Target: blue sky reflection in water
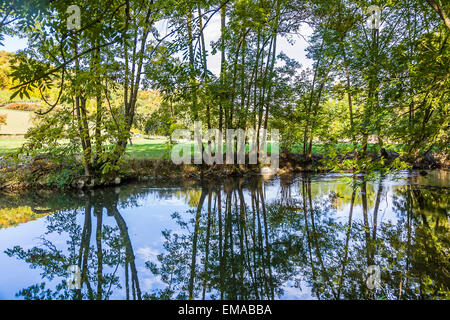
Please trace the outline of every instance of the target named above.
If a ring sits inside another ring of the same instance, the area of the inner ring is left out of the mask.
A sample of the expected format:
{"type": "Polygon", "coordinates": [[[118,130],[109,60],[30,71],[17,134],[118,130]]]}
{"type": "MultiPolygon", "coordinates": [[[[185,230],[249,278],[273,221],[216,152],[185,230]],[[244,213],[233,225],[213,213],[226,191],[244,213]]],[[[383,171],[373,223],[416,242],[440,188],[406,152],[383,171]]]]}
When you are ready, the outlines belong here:
{"type": "Polygon", "coordinates": [[[133,183],[116,188],[80,193],[37,192],[18,195],[0,195],[0,299],[38,298],[43,299],[188,299],[319,299],[434,299],[449,298],[449,183],[448,172],[431,170],[425,175],[404,172],[396,177],[388,176],[363,184],[359,178],[357,188],[353,191],[349,183],[352,175],[338,174],[303,175],[267,180],[253,178],[185,185],[180,182],[151,183],[147,182],[133,183]],[[66,283],[68,265],[78,265],[82,271],[82,290],[68,290],[66,283]],[[369,290],[366,285],[368,265],[378,265],[381,270],[382,289],[369,290]],[[22,220],[14,221],[8,218],[9,210],[23,211],[22,220]]]}

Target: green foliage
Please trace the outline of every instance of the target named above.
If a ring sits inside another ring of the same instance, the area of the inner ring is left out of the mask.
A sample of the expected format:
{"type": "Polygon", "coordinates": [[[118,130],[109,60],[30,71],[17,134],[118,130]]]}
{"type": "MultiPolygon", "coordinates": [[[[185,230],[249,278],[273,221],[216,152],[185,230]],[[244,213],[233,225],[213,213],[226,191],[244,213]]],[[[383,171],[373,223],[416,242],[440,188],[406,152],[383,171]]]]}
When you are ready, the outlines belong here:
{"type": "Polygon", "coordinates": [[[0,34],[25,34],[29,39],[29,47],[13,55],[0,53],[0,90],[8,86],[12,93],[11,99],[29,99],[37,95],[46,102],[40,125],[28,133],[30,141],[22,150],[25,154],[38,150],[51,153],[60,158],[66,152],[80,161],[87,176],[113,177],[126,150],[132,131],[169,137],[176,128],[191,128],[194,121],[202,121],[207,128],[234,129],[280,129],[282,148],[302,153],[306,164],[312,161],[314,150],[322,153],[327,167],[333,170],[374,171],[384,172],[407,168],[406,162],[411,162],[431,151],[448,152],[450,48],[449,30],[439,5],[433,7],[418,1],[377,3],[382,7],[382,29],[370,30],[365,23],[371,1],[321,0],[295,1],[171,1],[132,2],[124,7],[121,3],[89,0],[76,2],[84,13],[81,30],[67,31],[67,2],[62,0],[47,3],[37,0],[27,0],[21,8],[3,4],[7,11],[4,21],[17,18],[17,24],[4,26],[0,34]],[[282,39],[295,44],[291,34],[302,33],[306,25],[312,30],[306,52],[313,64],[307,70],[279,49],[282,39]],[[205,35],[213,18],[220,18],[220,32],[208,47],[205,35]],[[220,53],[220,70],[213,71],[210,58],[220,53]],[[386,151],[402,151],[395,159],[385,159],[386,151]],[[167,22],[167,36],[157,26],[162,21],[167,22]]]}
{"type": "Polygon", "coordinates": [[[64,189],[70,187],[74,181],[78,176],[82,174],[81,168],[76,166],[68,167],[60,169],[60,168],[48,174],[46,178],[46,181],[49,186],[55,186],[59,189],[64,189]]]}
{"type": "Polygon", "coordinates": [[[151,115],[147,120],[145,126],[145,133],[150,134],[162,136],[170,136],[171,132],[171,127],[176,123],[173,123],[177,120],[173,118],[169,112],[167,104],[163,103],[160,108],[161,109],[154,111],[151,115]]]}
{"type": "Polygon", "coordinates": [[[35,126],[30,129],[25,136],[27,140],[22,146],[18,153],[32,154],[36,155],[39,153],[47,153],[59,163],[72,159],[79,153],[79,142],[77,134],[77,129],[72,120],[72,114],[70,109],[60,109],[59,110],[40,117],[35,126]]]}

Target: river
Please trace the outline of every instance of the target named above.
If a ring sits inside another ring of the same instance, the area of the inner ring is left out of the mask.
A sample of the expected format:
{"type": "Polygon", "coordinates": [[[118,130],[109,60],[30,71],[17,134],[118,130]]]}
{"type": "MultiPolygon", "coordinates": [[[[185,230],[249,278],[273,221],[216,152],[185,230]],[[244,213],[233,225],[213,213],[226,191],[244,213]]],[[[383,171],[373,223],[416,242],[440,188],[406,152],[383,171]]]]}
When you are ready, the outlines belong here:
{"type": "Polygon", "coordinates": [[[255,177],[198,183],[177,181],[137,182],[114,188],[80,192],[35,191],[18,194],[0,194],[0,299],[332,299],[450,299],[449,216],[450,175],[447,171],[405,172],[394,175],[376,176],[364,182],[361,176],[339,173],[289,176],[270,179],[255,177]],[[69,267],[74,269],[80,282],[76,288],[68,288],[69,267]]]}

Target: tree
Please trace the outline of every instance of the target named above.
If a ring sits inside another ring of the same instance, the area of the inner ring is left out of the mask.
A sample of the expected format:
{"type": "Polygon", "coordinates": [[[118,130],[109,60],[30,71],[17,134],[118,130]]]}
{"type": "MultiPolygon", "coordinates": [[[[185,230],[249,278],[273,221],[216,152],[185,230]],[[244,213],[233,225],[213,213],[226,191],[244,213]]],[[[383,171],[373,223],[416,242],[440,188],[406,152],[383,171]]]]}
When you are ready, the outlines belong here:
{"type": "MultiPolygon", "coordinates": [[[[61,112],[68,115],[73,111],[73,121],[65,121],[58,135],[50,138],[57,145],[62,138],[71,137],[70,141],[76,145],[71,149],[81,148],[84,174],[91,184],[100,183],[95,178],[111,179],[117,175],[120,160],[125,151],[130,135],[130,130],[134,120],[139,91],[142,83],[145,62],[151,59],[157,45],[152,43],[150,38],[153,33],[153,23],[158,20],[163,3],[157,2],[112,1],[84,2],[78,4],[89,16],[85,15],[79,30],[66,30],[67,6],[63,0],[50,3],[43,14],[42,24],[48,28],[48,33],[35,29],[29,32],[28,36],[35,40],[34,44],[16,57],[17,64],[13,68],[12,76],[20,83],[16,87],[14,95],[27,96],[31,88],[39,88],[43,98],[50,107],[39,115],[45,118],[60,117],[61,112]],[[59,94],[53,102],[45,100],[45,92],[52,86],[53,82],[57,82],[60,90],[59,94]],[[63,111],[53,112],[60,103],[64,104],[63,111]],[[122,89],[122,94],[113,100],[112,96],[122,89]],[[107,144],[112,144],[114,148],[106,148],[107,144]],[[70,130],[63,129],[68,123],[70,130]],[[94,123],[94,130],[90,129],[94,123]],[[59,19],[54,19],[55,14],[59,19]]],[[[33,130],[28,136],[32,141],[26,147],[42,147],[46,145],[33,141],[33,130]]]]}
{"type": "Polygon", "coordinates": [[[450,18],[448,14],[448,12],[450,8],[448,4],[446,5],[443,4],[443,1],[439,0],[427,0],[427,3],[437,12],[440,17],[444,22],[447,28],[450,29],[450,18]]]}

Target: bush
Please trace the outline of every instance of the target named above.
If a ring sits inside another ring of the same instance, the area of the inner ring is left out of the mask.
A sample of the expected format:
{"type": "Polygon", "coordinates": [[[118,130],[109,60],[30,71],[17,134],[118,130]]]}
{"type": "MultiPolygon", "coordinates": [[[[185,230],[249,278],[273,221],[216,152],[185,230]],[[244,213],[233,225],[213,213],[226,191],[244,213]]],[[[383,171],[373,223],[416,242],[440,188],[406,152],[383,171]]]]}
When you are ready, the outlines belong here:
{"type": "Polygon", "coordinates": [[[147,121],[145,127],[145,133],[147,134],[151,134],[163,136],[168,136],[169,134],[171,124],[172,126],[173,120],[169,118],[171,117],[167,117],[164,115],[159,115],[155,112],[147,121]]]}
{"type": "Polygon", "coordinates": [[[5,106],[6,109],[24,111],[36,111],[41,109],[41,107],[39,105],[26,103],[12,103],[5,106]]]}

